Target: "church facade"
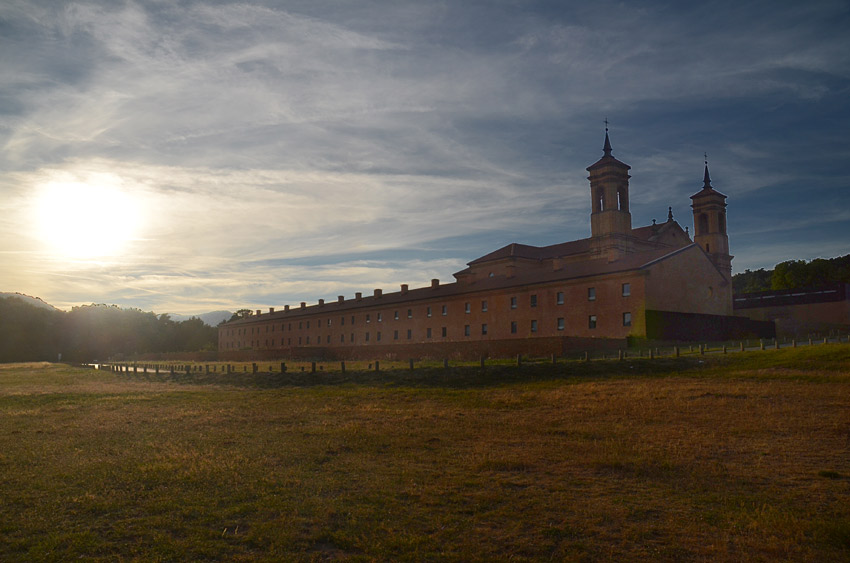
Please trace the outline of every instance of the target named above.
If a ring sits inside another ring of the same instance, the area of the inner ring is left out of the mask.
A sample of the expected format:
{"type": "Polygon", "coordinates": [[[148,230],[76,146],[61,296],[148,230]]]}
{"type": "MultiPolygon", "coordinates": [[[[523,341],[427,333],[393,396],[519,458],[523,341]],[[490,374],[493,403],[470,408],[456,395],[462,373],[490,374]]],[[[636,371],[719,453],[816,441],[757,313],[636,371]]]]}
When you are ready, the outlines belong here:
{"type": "Polygon", "coordinates": [[[702,188],[691,197],[694,222],[694,238],[674,220],[670,209],[665,223],[633,228],[629,208],[629,166],[614,158],[607,130],[601,159],[588,167],[591,199],[591,237],[543,247],[513,243],[469,262],[450,284],[432,280],[431,286],[411,289],[406,284],[391,293],[376,288],[370,296],[358,292],[352,300],[340,296],[334,301],[261,312],[219,326],[219,353],[225,358],[253,357],[382,358],[511,356],[517,354],[564,354],[577,349],[623,347],[629,338],[676,340],[717,339],[769,332],[768,327],[734,316],[726,216],[726,196],[713,189],[706,163],[702,188]]]}

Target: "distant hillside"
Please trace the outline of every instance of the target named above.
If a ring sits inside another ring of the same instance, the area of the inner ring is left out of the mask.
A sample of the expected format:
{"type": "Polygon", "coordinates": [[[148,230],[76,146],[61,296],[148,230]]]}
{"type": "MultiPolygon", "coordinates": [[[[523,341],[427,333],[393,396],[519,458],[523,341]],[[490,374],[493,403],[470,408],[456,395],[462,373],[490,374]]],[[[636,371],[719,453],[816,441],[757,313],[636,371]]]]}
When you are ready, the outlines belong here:
{"type": "Polygon", "coordinates": [[[733,276],[733,291],[737,294],[773,290],[792,289],[818,286],[830,283],[850,283],[850,255],[827,259],[817,258],[807,262],[803,260],[791,260],[777,264],[773,270],[767,270],[761,269],[754,271],[747,270],[733,276]]]}
{"type": "Polygon", "coordinates": [[[40,297],[34,297],[20,293],[0,292],[0,298],[12,297],[17,298],[33,306],[49,310],[57,311],[58,309],[51,305],[45,302],[40,297]]]}
{"type": "Polygon", "coordinates": [[[189,320],[193,318],[198,318],[207,325],[215,327],[223,321],[228,320],[232,317],[232,312],[223,310],[219,310],[197,315],[185,315],[169,313],[169,316],[173,321],[178,322],[189,320]]]}

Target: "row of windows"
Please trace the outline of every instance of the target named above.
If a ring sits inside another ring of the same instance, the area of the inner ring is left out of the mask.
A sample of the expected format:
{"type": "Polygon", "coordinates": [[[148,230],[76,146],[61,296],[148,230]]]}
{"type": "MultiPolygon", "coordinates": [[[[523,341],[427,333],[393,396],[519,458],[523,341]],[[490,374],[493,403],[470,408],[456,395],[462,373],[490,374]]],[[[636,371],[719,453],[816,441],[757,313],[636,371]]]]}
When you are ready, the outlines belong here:
{"type": "MultiPolygon", "coordinates": [[[[624,312],[622,315],[622,323],[624,327],[629,327],[632,323],[631,312],[624,312]]],[[[588,329],[594,329],[597,327],[597,315],[590,315],[588,318],[588,329]]],[[[565,330],[565,318],[560,317],[556,319],[556,328],[559,332],[565,330]]],[[[538,320],[530,320],[530,333],[538,333],[538,320]]],[[[516,321],[512,321],[510,327],[511,334],[516,334],[518,331],[518,325],[516,321]]],[[[481,326],[481,335],[488,335],[488,324],[484,322],[481,326]]],[[[471,336],[471,325],[464,325],[464,336],[471,336]]],[[[432,328],[426,328],[426,339],[432,338],[432,328]]],[[[443,338],[447,337],[447,327],[441,327],[441,335],[443,338]]],[[[412,329],[408,329],[406,335],[407,340],[412,340],[412,329]]],[[[379,330],[376,334],[376,342],[382,341],[382,334],[379,330]]],[[[393,340],[399,340],[399,330],[393,332],[393,340]]],[[[365,332],[365,341],[369,343],[371,334],[370,332],[365,332]]],[[[350,342],[355,343],[355,334],[350,332],[350,342]]],[[[340,334],[340,342],[345,344],[345,335],[340,334]]],[[[326,335],[326,343],[331,344],[331,335],[326,335]]],[[[310,336],[305,336],[307,346],[311,343],[310,336]]],[[[315,343],[321,345],[322,337],[318,336],[315,343]]],[[[297,345],[302,345],[302,337],[298,337],[297,345]]],[[[292,345],[292,340],[290,337],[286,345],[292,345]]],[[[281,337],[280,346],[284,345],[284,339],[281,337]]],[[[275,340],[271,339],[271,346],[275,346],[275,340]]],[[[253,339],[250,346],[255,347],[253,339]]],[[[269,346],[268,339],[265,346],[269,346]]],[[[232,347],[232,342],[227,346],[232,347]]],[[[256,345],[259,346],[259,339],[256,345]]]]}
{"type": "MultiPolygon", "coordinates": [[[[630,297],[630,283],[623,283],[621,288],[623,297],[630,297]]],[[[588,301],[596,301],[596,288],[591,286],[588,290],[588,301]]],[[[564,305],[564,292],[556,292],[556,305],[564,305]]],[[[530,295],[529,305],[533,308],[537,307],[538,301],[538,296],[534,294],[530,295]]],[[[303,330],[306,321],[306,329],[310,329],[310,320],[298,322],[298,329],[303,330]]],[[[481,312],[488,312],[488,300],[481,300],[481,312]]],[[[513,296],[510,300],[510,309],[517,309],[517,297],[513,296]]],[[[463,311],[467,314],[471,313],[471,302],[465,302],[463,311]]],[[[441,305],[441,316],[448,316],[448,305],[441,305]]],[[[275,332],[276,325],[272,324],[265,327],[265,332],[275,332]]],[[[426,306],[426,317],[432,318],[432,306],[426,306]]],[[[376,322],[383,322],[383,314],[379,311],[376,315],[376,322]]],[[[247,329],[236,329],[236,335],[247,334],[247,329]]],[[[407,309],[407,319],[413,319],[413,309],[407,309]]],[[[365,323],[371,323],[371,313],[365,313],[365,323]]],[[[324,319],[326,327],[332,327],[332,318],[324,319]]],[[[252,327],[251,335],[260,333],[260,327],[252,327]]],[[[323,325],[323,319],[317,319],[316,324],[320,329],[323,325]]],[[[393,316],[394,320],[399,320],[399,311],[395,310],[393,316]]],[[[344,315],[340,319],[340,325],[344,327],[346,318],[344,315]]],[[[350,324],[355,325],[355,316],[351,315],[350,324]]],[[[288,330],[292,331],[292,323],[288,323],[288,330]]],[[[228,334],[233,336],[233,328],[228,334]]],[[[281,331],[285,325],[281,323],[281,331]]]]}

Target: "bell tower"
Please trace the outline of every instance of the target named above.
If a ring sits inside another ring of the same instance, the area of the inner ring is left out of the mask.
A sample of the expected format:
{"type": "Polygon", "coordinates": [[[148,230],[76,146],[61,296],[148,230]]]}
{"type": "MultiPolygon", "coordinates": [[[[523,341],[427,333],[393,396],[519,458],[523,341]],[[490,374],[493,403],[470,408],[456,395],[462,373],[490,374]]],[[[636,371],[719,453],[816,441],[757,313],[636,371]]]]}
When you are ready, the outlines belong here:
{"type": "Polygon", "coordinates": [[[613,157],[606,120],[606,131],[602,158],[588,168],[592,201],[591,222],[591,253],[600,257],[605,256],[611,261],[619,258],[633,248],[631,235],[632,231],[631,216],[629,209],[629,174],[630,166],[613,157]]]}
{"type": "Polygon", "coordinates": [[[727,280],[731,280],[731,261],[734,257],[729,254],[729,245],[727,232],[726,209],[726,196],[712,188],[708,167],[706,159],[704,177],[704,186],[699,192],[691,196],[694,219],[694,242],[700,245],[718,269],[723,273],[727,280]]]}

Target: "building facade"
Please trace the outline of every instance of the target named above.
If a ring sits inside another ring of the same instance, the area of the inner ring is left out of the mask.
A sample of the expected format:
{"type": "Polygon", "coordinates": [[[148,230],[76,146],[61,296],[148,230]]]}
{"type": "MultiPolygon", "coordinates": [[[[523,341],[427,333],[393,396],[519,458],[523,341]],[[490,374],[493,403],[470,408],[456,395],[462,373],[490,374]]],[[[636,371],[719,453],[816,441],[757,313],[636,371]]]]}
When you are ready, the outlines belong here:
{"type": "Polygon", "coordinates": [[[391,293],[376,288],[371,295],[356,294],[354,298],[326,302],[261,312],[219,326],[219,353],[224,357],[382,358],[511,356],[515,354],[563,354],[572,350],[624,346],[627,338],[680,340],[727,337],[758,329],[733,316],[731,261],[726,224],[726,196],[713,189],[706,164],[703,188],[693,195],[694,239],[674,219],[669,207],[667,221],[633,229],[629,207],[629,166],[614,158],[607,130],[601,159],[588,167],[591,199],[591,237],[544,247],[513,243],[472,261],[447,284],[434,279],[429,287],[410,289],[406,284],[391,293]]]}

